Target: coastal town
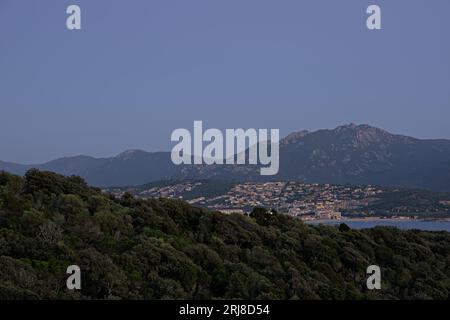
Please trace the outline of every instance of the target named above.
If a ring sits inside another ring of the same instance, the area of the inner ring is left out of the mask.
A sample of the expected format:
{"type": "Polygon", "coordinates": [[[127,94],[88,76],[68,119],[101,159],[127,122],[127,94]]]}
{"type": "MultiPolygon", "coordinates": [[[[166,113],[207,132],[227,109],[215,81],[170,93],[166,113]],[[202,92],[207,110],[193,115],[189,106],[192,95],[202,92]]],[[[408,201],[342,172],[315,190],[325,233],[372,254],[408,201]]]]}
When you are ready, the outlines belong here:
{"type": "Polygon", "coordinates": [[[254,207],[263,207],[306,220],[340,220],[343,213],[366,207],[377,199],[385,191],[374,186],[355,186],[320,184],[308,184],[297,182],[255,182],[235,183],[225,190],[216,192],[197,194],[194,190],[202,188],[213,189],[208,187],[209,181],[181,181],[176,183],[148,186],[149,187],[107,190],[119,197],[127,192],[139,198],[147,199],[152,198],[163,198],[182,199],[193,205],[225,213],[249,213],[254,207]]]}

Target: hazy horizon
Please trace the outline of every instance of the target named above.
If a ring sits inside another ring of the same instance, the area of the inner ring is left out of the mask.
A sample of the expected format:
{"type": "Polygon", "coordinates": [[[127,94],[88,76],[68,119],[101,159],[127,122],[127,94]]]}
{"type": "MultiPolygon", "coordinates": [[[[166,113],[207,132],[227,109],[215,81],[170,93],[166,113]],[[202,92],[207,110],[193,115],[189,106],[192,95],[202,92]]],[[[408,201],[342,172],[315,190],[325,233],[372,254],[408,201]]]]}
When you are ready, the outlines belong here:
{"type": "MultiPolygon", "coordinates": [[[[170,148],[158,150],[151,150],[140,148],[126,148],[114,154],[97,155],[97,156],[89,154],[71,154],[61,155],[54,158],[39,162],[24,162],[8,161],[0,158],[0,161],[17,164],[26,165],[37,165],[64,158],[70,158],[80,156],[84,156],[96,158],[98,159],[103,158],[110,158],[118,156],[123,153],[130,151],[141,151],[153,153],[166,152],[171,152],[170,148]]],[[[286,138],[290,134],[306,130],[310,133],[321,130],[333,130],[340,126],[357,125],[355,126],[367,125],[371,127],[375,127],[369,124],[365,123],[344,123],[340,125],[332,128],[321,128],[314,130],[301,129],[294,131],[286,133],[288,134],[281,135],[280,139],[286,138]]],[[[446,138],[425,138],[413,136],[409,136],[421,140],[450,140],[446,138]]],[[[397,135],[408,136],[401,133],[395,132],[390,131],[383,128],[376,127],[377,128],[388,132],[391,134],[397,135]]],[[[203,128],[206,130],[207,128],[203,128]]]]}
{"type": "Polygon", "coordinates": [[[67,156],[82,155],[108,158],[126,150],[169,151],[171,146],[170,134],[176,128],[192,128],[193,120],[202,120],[207,128],[279,128],[281,136],[301,130],[331,129],[347,123],[368,124],[393,133],[424,139],[450,139],[450,44],[448,40],[450,1],[436,0],[431,3],[417,0],[385,1],[348,0],[344,2],[328,0],[251,0],[245,1],[171,0],[167,1],[81,0],[16,1],[0,0],[0,137],[0,160],[25,164],[36,164],[67,156]],[[82,8],[82,31],[68,31],[65,24],[67,5],[75,3],[82,8]],[[365,26],[368,4],[378,4],[382,10],[382,30],[370,31],[365,26]]]}

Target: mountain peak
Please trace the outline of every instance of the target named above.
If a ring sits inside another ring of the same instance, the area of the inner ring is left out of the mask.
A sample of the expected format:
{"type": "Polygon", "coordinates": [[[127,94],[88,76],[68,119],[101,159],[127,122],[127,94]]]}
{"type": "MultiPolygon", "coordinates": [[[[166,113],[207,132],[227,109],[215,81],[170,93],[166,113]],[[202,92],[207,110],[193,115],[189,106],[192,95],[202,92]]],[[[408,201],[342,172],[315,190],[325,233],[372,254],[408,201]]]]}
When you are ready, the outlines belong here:
{"type": "Polygon", "coordinates": [[[349,123],[351,124],[342,125],[335,128],[336,129],[329,130],[332,134],[341,139],[351,143],[354,147],[359,148],[363,148],[368,147],[372,145],[384,145],[392,143],[400,143],[409,144],[417,142],[419,140],[414,138],[402,135],[393,134],[383,129],[371,126],[367,124],[362,124],[358,125],[353,123],[349,123]]]}
{"type": "Polygon", "coordinates": [[[115,158],[123,160],[127,160],[132,158],[138,155],[146,153],[144,150],[136,149],[129,149],[131,150],[127,150],[117,155],[115,158]]]}
{"type": "Polygon", "coordinates": [[[308,133],[309,135],[309,131],[305,130],[301,130],[303,131],[294,132],[288,135],[284,138],[281,141],[282,144],[287,144],[294,143],[306,136],[308,133]]]}
{"type": "Polygon", "coordinates": [[[336,132],[347,130],[366,131],[375,131],[387,133],[385,130],[366,124],[362,124],[348,123],[350,124],[345,124],[337,127],[332,131],[338,131],[336,132]]]}

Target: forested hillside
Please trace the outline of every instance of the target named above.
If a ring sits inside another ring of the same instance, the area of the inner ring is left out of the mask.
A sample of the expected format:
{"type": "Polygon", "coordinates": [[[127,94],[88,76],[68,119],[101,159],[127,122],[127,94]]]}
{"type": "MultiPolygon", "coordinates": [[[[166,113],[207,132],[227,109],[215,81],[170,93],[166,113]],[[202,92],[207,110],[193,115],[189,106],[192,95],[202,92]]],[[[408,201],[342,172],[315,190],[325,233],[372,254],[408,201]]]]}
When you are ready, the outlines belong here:
{"type": "Polygon", "coordinates": [[[116,299],[208,299],[217,298],[264,299],[450,299],[450,234],[400,230],[382,227],[363,231],[350,230],[344,224],[339,228],[322,226],[313,228],[291,218],[257,209],[249,216],[220,214],[193,207],[184,202],[164,199],[137,200],[128,195],[119,199],[103,194],[97,189],[88,187],[82,179],[77,177],[66,178],[52,173],[32,170],[22,177],[0,172],[0,299],[116,299]],[[366,289],[366,268],[374,263],[382,268],[382,290],[373,292],[366,289]],[[82,272],[82,290],[70,292],[66,287],[66,267],[74,264],[79,265],[82,272]]]}

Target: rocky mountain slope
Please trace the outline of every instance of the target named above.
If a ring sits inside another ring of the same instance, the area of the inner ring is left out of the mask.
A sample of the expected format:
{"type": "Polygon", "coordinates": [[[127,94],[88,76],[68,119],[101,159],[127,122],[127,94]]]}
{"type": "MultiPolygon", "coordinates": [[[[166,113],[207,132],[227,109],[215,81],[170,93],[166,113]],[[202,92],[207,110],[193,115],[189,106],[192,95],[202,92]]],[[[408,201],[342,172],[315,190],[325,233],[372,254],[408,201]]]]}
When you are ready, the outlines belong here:
{"type": "Polygon", "coordinates": [[[421,188],[444,191],[450,191],[450,140],[423,140],[405,136],[392,134],[381,129],[365,125],[348,124],[329,130],[320,130],[313,132],[302,131],[290,134],[280,142],[280,170],[278,176],[260,177],[258,166],[242,165],[186,165],[176,166],[172,164],[169,152],[152,153],[139,150],[131,150],[111,158],[95,158],[84,156],[58,159],[44,164],[32,165],[23,165],[0,162],[0,169],[22,175],[31,168],[52,171],[66,175],[78,175],[84,178],[91,184],[99,186],[116,186],[137,185],[164,179],[199,179],[274,180],[290,180],[310,182],[344,184],[372,184],[421,188]]]}

